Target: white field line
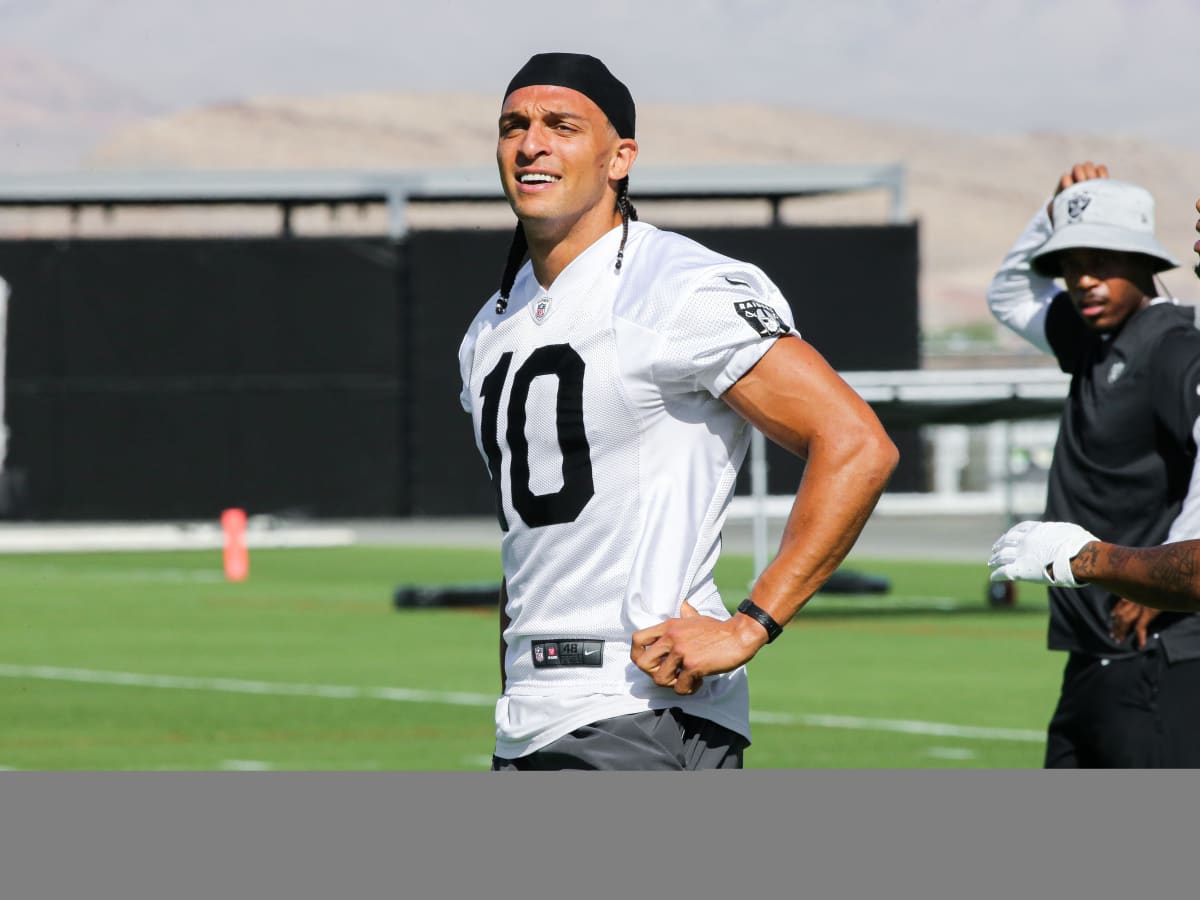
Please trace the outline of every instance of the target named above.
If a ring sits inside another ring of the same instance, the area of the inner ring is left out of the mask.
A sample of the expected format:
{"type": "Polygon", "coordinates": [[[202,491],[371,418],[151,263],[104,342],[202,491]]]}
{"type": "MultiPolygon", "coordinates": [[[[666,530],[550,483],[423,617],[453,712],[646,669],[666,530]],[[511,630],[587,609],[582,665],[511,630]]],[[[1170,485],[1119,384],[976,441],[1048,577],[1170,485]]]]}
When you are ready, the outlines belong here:
{"type": "Polygon", "coordinates": [[[156,675],[137,673],[90,670],[44,666],[27,666],[0,664],[0,677],[23,678],[136,687],[149,687],[279,696],[319,697],[330,699],[372,699],[392,701],[494,707],[496,696],[482,694],[404,689],[269,682],[235,679],[156,675]]]}
{"type": "Polygon", "coordinates": [[[932,746],[926,751],[926,755],[932,758],[950,760],[967,760],[975,758],[978,755],[973,751],[966,748],[932,746]]]}
{"type": "Polygon", "coordinates": [[[915,612],[931,610],[942,611],[952,611],[965,608],[969,605],[975,610],[983,610],[979,603],[969,604],[955,598],[949,597],[917,595],[891,595],[883,599],[867,599],[860,595],[851,596],[822,594],[818,592],[807,605],[812,610],[820,609],[841,612],[849,610],[869,610],[915,612]]]}
{"type": "Polygon", "coordinates": [[[1043,743],[1046,733],[1034,730],[956,725],[915,720],[881,719],[850,716],[819,715],[815,714],[797,715],[750,711],[750,721],[765,724],[798,725],[856,730],[884,731],[909,734],[984,740],[998,740],[1035,743],[1043,743]]]}
{"type": "MultiPolygon", "coordinates": [[[[0,664],[0,677],[49,680],[134,687],[149,687],[278,696],[317,697],[329,699],[365,699],[494,708],[496,700],[494,695],[463,692],[451,692],[382,687],[367,687],[269,682],[234,679],[174,676],[55,667],[0,664]]],[[[774,725],[788,725],[888,732],[979,740],[993,740],[1040,743],[1045,740],[1044,732],[1032,730],[969,726],[924,721],[810,714],[798,714],[750,711],[751,722],[774,725]]]]}
{"type": "MultiPolygon", "coordinates": [[[[214,550],[223,548],[225,539],[219,526],[208,523],[188,526],[161,524],[128,525],[101,524],[86,526],[59,526],[15,525],[0,528],[0,553],[104,552],[125,551],[214,550]]],[[[356,541],[353,529],[341,527],[288,527],[276,529],[248,528],[244,540],[249,549],[299,547],[303,548],[350,546],[356,541]]]]}
{"type": "Polygon", "coordinates": [[[222,762],[221,769],[228,771],[270,771],[273,767],[271,763],[260,760],[227,759],[222,762]]]}

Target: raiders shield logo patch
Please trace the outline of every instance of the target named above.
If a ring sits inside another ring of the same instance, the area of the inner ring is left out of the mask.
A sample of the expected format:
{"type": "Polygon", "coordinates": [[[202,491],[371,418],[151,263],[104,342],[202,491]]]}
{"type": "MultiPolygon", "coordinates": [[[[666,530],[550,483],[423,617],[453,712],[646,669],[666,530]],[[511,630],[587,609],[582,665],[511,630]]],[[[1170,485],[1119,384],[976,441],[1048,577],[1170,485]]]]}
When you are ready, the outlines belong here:
{"type": "Polygon", "coordinates": [[[758,301],[749,300],[735,302],[735,308],[745,321],[763,337],[778,336],[786,333],[787,329],[774,309],[767,305],[758,301]]]}
{"type": "Polygon", "coordinates": [[[1067,208],[1068,216],[1071,221],[1078,220],[1091,202],[1091,197],[1084,193],[1072,198],[1068,201],[1067,208]]]}

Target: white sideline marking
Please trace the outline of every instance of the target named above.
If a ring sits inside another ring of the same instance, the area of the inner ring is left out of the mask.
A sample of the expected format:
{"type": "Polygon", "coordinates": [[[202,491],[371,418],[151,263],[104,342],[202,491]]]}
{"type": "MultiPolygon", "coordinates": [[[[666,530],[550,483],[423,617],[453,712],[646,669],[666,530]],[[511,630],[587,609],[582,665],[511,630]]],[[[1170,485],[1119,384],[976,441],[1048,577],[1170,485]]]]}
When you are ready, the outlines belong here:
{"type": "MultiPolygon", "coordinates": [[[[0,664],[0,677],[24,678],[136,687],[150,687],[280,696],[317,697],[332,699],[367,699],[494,708],[495,695],[464,692],[451,692],[381,687],[367,687],[269,682],[235,679],[156,675],[43,666],[0,664]]],[[[1030,730],[956,725],[935,722],[810,714],[797,714],[751,711],[750,720],[758,723],[890,732],[981,740],[999,740],[1038,743],[1045,741],[1044,732],[1030,730]]]]}
{"type": "Polygon", "coordinates": [[[927,756],[938,759],[953,760],[967,760],[975,758],[977,755],[974,751],[964,748],[933,746],[926,751],[927,756]]]}
{"type": "Polygon", "coordinates": [[[249,760],[229,759],[222,762],[222,769],[229,771],[270,771],[273,767],[269,762],[258,760],[249,760]]]}
{"type": "MultiPolygon", "coordinates": [[[[184,525],[160,524],[111,524],[98,523],[86,526],[39,525],[13,525],[0,528],[0,553],[105,552],[124,551],[213,550],[224,547],[224,534],[218,525],[211,523],[184,525]]],[[[292,526],[273,528],[248,526],[244,539],[248,548],[331,547],[350,546],[356,541],[353,529],[341,527],[292,526]]]]}
{"type": "Polygon", "coordinates": [[[336,699],[376,699],[400,702],[417,702],[494,707],[496,698],[490,695],[461,692],[446,692],[392,688],[382,688],[269,682],[233,679],[154,675],[124,672],[102,671],[44,666],[24,666],[0,664],[0,677],[26,678],[138,687],[151,687],[265,695],[313,697],[336,699]]]}
{"type": "Polygon", "coordinates": [[[1045,740],[1045,733],[1032,730],[957,725],[914,720],[879,719],[849,716],[815,715],[797,715],[761,712],[751,710],[750,721],[771,724],[883,731],[910,734],[985,740],[1002,740],[1022,742],[1040,743],[1045,740]]]}
{"type": "MultiPolygon", "coordinates": [[[[967,604],[955,598],[947,597],[916,595],[892,595],[885,599],[863,599],[863,595],[838,595],[822,594],[818,592],[808,604],[813,610],[822,609],[841,612],[849,610],[873,610],[907,612],[917,612],[930,610],[943,611],[952,611],[967,608],[967,604]]],[[[982,611],[983,607],[978,604],[970,604],[973,609],[982,611]]]]}

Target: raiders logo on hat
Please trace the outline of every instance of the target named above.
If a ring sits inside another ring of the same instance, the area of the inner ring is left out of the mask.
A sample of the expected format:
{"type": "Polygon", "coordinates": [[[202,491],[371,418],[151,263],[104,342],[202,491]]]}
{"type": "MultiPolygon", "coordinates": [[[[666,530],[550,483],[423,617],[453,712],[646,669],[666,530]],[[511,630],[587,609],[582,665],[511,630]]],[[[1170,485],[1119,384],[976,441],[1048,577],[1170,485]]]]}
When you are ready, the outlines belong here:
{"type": "Polygon", "coordinates": [[[1030,256],[1030,265],[1034,272],[1045,277],[1062,276],[1060,251],[1080,248],[1141,254],[1151,262],[1155,273],[1173,268],[1179,264],[1154,236],[1154,198],[1148,191],[1136,185],[1107,178],[1099,178],[1076,183],[1058,193],[1052,203],[1053,234],[1030,256]]]}
{"type": "Polygon", "coordinates": [[[1070,220],[1078,220],[1092,200],[1089,194],[1081,194],[1070,199],[1067,206],[1068,216],[1070,220]]]}

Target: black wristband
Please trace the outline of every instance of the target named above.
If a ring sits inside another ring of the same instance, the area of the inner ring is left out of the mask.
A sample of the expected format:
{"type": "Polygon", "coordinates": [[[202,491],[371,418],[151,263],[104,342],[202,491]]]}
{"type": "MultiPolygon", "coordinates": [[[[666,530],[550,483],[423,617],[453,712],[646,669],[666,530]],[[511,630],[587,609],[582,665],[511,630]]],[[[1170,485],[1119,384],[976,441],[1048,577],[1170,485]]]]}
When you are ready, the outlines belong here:
{"type": "Polygon", "coordinates": [[[737,607],[737,612],[747,615],[764,627],[768,635],[767,644],[772,642],[782,633],[783,628],[772,616],[752,602],[748,597],[737,607]]]}

